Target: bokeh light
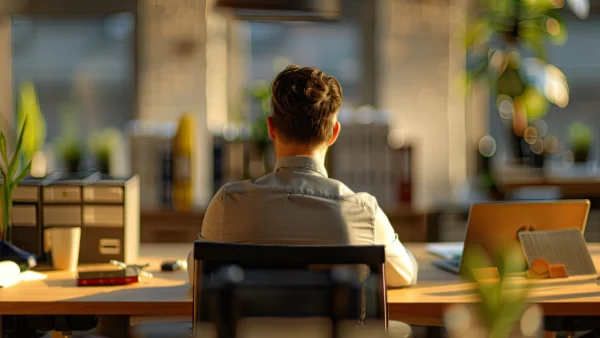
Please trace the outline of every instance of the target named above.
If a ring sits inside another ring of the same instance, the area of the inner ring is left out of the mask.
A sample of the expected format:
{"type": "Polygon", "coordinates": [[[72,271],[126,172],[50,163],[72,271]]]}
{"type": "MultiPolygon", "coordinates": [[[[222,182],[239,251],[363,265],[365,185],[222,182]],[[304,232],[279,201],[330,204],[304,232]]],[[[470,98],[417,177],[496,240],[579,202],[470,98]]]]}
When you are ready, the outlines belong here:
{"type": "Polygon", "coordinates": [[[522,96],[523,101],[525,105],[526,114],[529,121],[534,121],[544,116],[549,109],[549,105],[548,101],[538,90],[534,88],[528,87],[522,96]]]}
{"type": "Polygon", "coordinates": [[[559,147],[559,141],[557,137],[553,136],[549,136],[549,137],[544,138],[544,150],[546,153],[553,154],[557,152],[559,147]]]}
{"type": "Polygon", "coordinates": [[[387,140],[388,146],[392,149],[400,149],[404,144],[405,135],[403,129],[393,129],[388,132],[387,140]]]}
{"type": "Polygon", "coordinates": [[[543,318],[543,314],[539,306],[533,305],[527,308],[523,314],[520,321],[520,330],[523,335],[527,337],[537,337],[542,330],[543,318]]]}
{"type": "Polygon", "coordinates": [[[561,27],[559,22],[555,19],[554,18],[550,18],[546,20],[546,29],[549,34],[553,36],[557,36],[559,35],[561,31],[561,27]]]}
{"type": "Polygon", "coordinates": [[[503,73],[506,68],[508,63],[508,59],[506,55],[503,51],[499,50],[495,50],[497,51],[492,52],[490,59],[489,66],[493,72],[500,74],[503,73]]]}
{"type": "Polygon", "coordinates": [[[473,325],[473,320],[472,315],[467,307],[463,305],[452,305],[444,312],[444,323],[447,329],[451,333],[456,336],[464,336],[468,331],[472,329],[473,325]]]}
{"type": "Polygon", "coordinates": [[[568,86],[565,75],[556,67],[552,65],[548,65],[545,70],[545,79],[546,79],[544,88],[546,97],[552,102],[558,106],[562,108],[567,107],[569,100],[569,91],[568,86]]]}
{"type": "Polygon", "coordinates": [[[539,119],[541,120],[537,120],[532,123],[534,128],[537,130],[537,135],[540,137],[545,137],[547,133],[547,123],[543,120],[539,119]]]}
{"type": "Polygon", "coordinates": [[[538,135],[537,130],[533,127],[527,127],[524,132],[523,135],[524,140],[529,144],[533,145],[538,139],[538,135]]]}
{"type": "Polygon", "coordinates": [[[505,95],[499,95],[497,100],[498,110],[499,114],[502,119],[507,120],[512,119],[514,111],[514,108],[513,101],[509,96],[505,95]]]}
{"type": "Polygon", "coordinates": [[[569,5],[569,6],[573,12],[579,19],[584,20],[588,18],[590,10],[590,5],[588,0],[569,0],[567,1],[569,5]]]}
{"type": "Polygon", "coordinates": [[[496,141],[493,137],[489,135],[485,135],[480,139],[478,148],[480,153],[485,157],[492,157],[496,153],[497,147],[496,141]]]}
{"type": "Polygon", "coordinates": [[[538,138],[534,143],[530,145],[531,150],[536,154],[540,155],[544,153],[544,143],[542,139],[540,138],[538,138]]]}

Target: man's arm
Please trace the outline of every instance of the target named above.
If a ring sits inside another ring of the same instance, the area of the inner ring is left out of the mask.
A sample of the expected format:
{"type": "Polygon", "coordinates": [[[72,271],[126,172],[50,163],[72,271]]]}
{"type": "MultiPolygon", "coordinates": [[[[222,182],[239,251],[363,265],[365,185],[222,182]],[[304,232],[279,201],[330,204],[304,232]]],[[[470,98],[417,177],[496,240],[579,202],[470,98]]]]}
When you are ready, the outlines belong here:
{"type": "Polygon", "coordinates": [[[386,283],[388,287],[403,287],[415,284],[417,280],[418,266],[416,259],[400,242],[396,234],[387,217],[379,207],[377,207],[375,222],[375,244],[385,245],[386,261],[385,265],[386,283]]]}
{"type": "MultiPolygon", "coordinates": [[[[204,215],[201,234],[199,234],[199,238],[204,240],[216,242],[222,241],[221,218],[224,211],[224,188],[221,188],[212,199],[204,215]]],[[[194,260],[193,249],[188,255],[187,261],[189,282],[192,286],[194,273],[194,260]]]]}

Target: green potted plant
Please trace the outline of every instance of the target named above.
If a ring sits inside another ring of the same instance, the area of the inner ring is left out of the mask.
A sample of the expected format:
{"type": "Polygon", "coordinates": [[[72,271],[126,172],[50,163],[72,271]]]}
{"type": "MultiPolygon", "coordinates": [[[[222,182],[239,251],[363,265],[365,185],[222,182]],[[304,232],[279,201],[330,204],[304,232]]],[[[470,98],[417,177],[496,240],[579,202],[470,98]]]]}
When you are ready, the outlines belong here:
{"type": "Polygon", "coordinates": [[[109,174],[110,172],[111,161],[115,149],[119,146],[121,139],[121,134],[119,130],[115,128],[105,128],[107,129],[92,133],[88,141],[88,147],[95,160],[97,168],[102,174],[109,174]]]}
{"type": "Polygon", "coordinates": [[[2,203],[2,223],[0,229],[0,240],[10,243],[12,240],[11,232],[12,198],[14,190],[22,179],[26,177],[31,167],[31,160],[21,170],[23,137],[27,126],[27,118],[25,118],[19,132],[18,137],[13,153],[9,156],[7,149],[7,142],[4,133],[0,131],[0,152],[2,159],[3,165],[0,166],[0,172],[2,176],[2,182],[0,187],[0,191],[2,203]]]}
{"type": "Polygon", "coordinates": [[[75,120],[75,115],[71,109],[64,109],[61,115],[62,125],[62,134],[55,142],[55,148],[57,155],[62,161],[66,171],[70,173],[78,172],[83,156],[84,146],[85,142],[80,139],[77,129],[77,124],[75,120]]]}
{"type": "Polygon", "coordinates": [[[43,150],[46,137],[46,125],[44,117],[40,109],[36,92],[34,85],[30,82],[24,82],[20,88],[20,93],[18,105],[18,112],[17,116],[19,125],[22,125],[24,120],[28,119],[28,126],[24,133],[22,148],[23,157],[25,162],[32,161],[35,154],[43,150]]]}
{"type": "Polygon", "coordinates": [[[562,108],[568,104],[569,90],[566,78],[560,70],[547,62],[546,47],[548,43],[562,44],[566,41],[567,31],[558,14],[564,5],[564,1],[542,0],[535,1],[523,0],[483,0],[468,22],[466,34],[467,68],[467,86],[476,83],[485,83],[496,97],[497,111],[505,121],[511,135],[515,160],[519,161],[523,159],[523,146],[527,145],[523,140],[523,134],[529,125],[546,115],[550,102],[562,108]],[[553,90],[546,90],[551,85],[553,90]]]}
{"type": "Polygon", "coordinates": [[[270,165],[266,157],[267,155],[267,151],[271,141],[268,132],[267,118],[270,113],[270,88],[268,83],[262,82],[253,86],[250,91],[251,97],[260,104],[261,110],[261,115],[252,122],[250,133],[251,140],[259,155],[262,159],[265,173],[271,170],[270,165]]]}
{"type": "Polygon", "coordinates": [[[447,310],[445,317],[446,324],[451,338],[465,337],[480,338],[536,337],[539,335],[542,329],[542,312],[536,307],[528,307],[526,301],[530,291],[530,284],[522,273],[526,267],[520,246],[509,246],[490,257],[488,253],[478,248],[468,248],[465,252],[464,263],[467,267],[463,272],[462,277],[467,281],[473,283],[478,302],[471,305],[458,305],[447,310]],[[496,267],[498,273],[492,274],[479,272],[490,266],[496,267]],[[516,327],[519,322],[528,324],[520,325],[519,331],[516,327]]]}
{"type": "Polygon", "coordinates": [[[66,172],[73,173],[79,170],[83,155],[83,147],[81,143],[77,138],[71,137],[63,137],[56,142],[56,148],[58,152],[58,155],[62,160],[64,164],[66,172]]]}
{"type": "Polygon", "coordinates": [[[569,126],[569,136],[571,144],[571,150],[573,154],[574,162],[579,163],[587,162],[589,154],[593,139],[593,135],[590,127],[579,122],[575,122],[569,126]]]}

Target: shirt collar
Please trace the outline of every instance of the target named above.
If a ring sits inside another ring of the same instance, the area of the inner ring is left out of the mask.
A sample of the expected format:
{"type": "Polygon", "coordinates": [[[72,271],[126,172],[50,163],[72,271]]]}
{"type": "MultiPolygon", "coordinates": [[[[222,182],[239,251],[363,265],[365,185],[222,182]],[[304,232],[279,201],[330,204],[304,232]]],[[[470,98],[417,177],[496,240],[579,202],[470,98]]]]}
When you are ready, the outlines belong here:
{"type": "Polygon", "coordinates": [[[328,174],[323,164],[313,157],[309,156],[286,156],[280,158],[277,162],[275,166],[275,171],[285,168],[297,168],[308,169],[313,171],[325,177],[328,177],[328,174]]]}

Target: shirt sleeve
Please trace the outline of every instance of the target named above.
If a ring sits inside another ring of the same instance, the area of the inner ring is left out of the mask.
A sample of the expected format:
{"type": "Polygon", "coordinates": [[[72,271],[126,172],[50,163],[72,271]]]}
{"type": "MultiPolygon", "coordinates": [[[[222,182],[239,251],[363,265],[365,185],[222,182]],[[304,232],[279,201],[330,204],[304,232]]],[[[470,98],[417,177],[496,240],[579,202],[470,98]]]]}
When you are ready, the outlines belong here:
{"type": "MultiPolygon", "coordinates": [[[[222,226],[221,218],[224,211],[224,188],[221,188],[212,199],[204,215],[201,232],[199,238],[207,241],[218,242],[222,242],[222,237],[221,224],[222,226]]],[[[191,286],[193,283],[194,270],[193,250],[188,254],[187,263],[189,283],[191,286]]]]}
{"type": "Polygon", "coordinates": [[[208,206],[204,216],[200,237],[201,238],[208,241],[218,242],[222,242],[222,216],[224,212],[224,188],[221,188],[215,195],[212,199],[208,206]]]}
{"type": "Polygon", "coordinates": [[[387,217],[379,207],[377,207],[375,222],[375,244],[381,245],[385,245],[386,261],[385,265],[386,283],[388,287],[403,287],[416,284],[418,271],[418,265],[414,255],[403,246],[393,228],[387,217]]]}

